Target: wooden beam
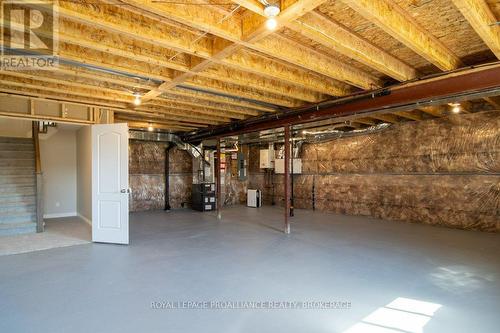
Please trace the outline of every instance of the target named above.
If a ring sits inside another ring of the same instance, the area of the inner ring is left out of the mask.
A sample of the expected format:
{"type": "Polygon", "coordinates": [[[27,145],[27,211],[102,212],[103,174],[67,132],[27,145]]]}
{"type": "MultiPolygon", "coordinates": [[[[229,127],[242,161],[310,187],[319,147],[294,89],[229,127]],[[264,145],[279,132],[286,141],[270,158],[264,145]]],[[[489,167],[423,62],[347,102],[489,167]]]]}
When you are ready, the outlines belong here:
{"type": "Polygon", "coordinates": [[[204,115],[193,114],[188,111],[171,110],[163,108],[140,107],[135,110],[127,109],[126,104],[114,103],[104,103],[98,100],[91,99],[88,97],[85,99],[77,99],[81,96],[85,97],[88,94],[76,94],[77,98],[73,97],[74,90],[70,89],[66,90],[62,88],[43,87],[34,86],[23,82],[15,82],[4,80],[10,89],[6,89],[0,84],[0,91],[8,92],[12,94],[17,93],[31,94],[35,96],[40,96],[53,99],[59,101],[65,101],[92,102],[100,106],[120,111],[145,115],[160,114],[173,120],[189,122],[196,122],[202,124],[212,124],[214,125],[229,121],[229,119],[220,118],[210,119],[205,119],[204,115]],[[44,93],[32,92],[32,89],[37,89],[44,93]],[[19,87],[16,89],[12,89],[12,87],[19,87]]]}
{"type": "Polygon", "coordinates": [[[166,99],[157,98],[145,104],[144,106],[154,106],[160,109],[168,109],[179,110],[183,112],[194,112],[200,115],[200,117],[215,118],[215,117],[225,121],[230,121],[230,119],[246,119],[247,114],[240,113],[228,111],[223,111],[219,110],[209,107],[203,107],[199,105],[188,103],[179,103],[175,101],[166,100],[166,99]]]}
{"type": "MultiPolygon", "coordinates": [[[[275,39],[264,39],[270,32],[265,28],[259,16],[258,24],[251,25],[254,30],[244,27],[249,20],[247,16],[238,26],[243,25],[243,32],[237,29],[228,30],[218,26],[213,21],[213,13],[206,9],[203,14],[199,13],[202,17],[198,18],[188,13],[184,13],[183,6],[178,6],[174,11],[171,4],[163,6],[150,0],[121,0],[142,10],[152,12],[210,33],[230,41],[228,45],[219,49],[215,48],[212,57],[215,61],[225,57],[241,48],[236,45],[245,46],[266,54],[316,72],[342,81],[349,73],[354,76],[348,79],[349,83],[355,82],[358,86],[369,87],[377,86],[370,75],[338,61],[326,61],[326,57],[321,57],[318,53],[305,51],[307,58],[303,58],[304,52],[303,47],[297,56],[296,45],[286,40],[275,41],[275,39]],[[317,64],[326,66],[324,70],[317,64]]],[[[299,8],[311,8],[324,1],[300,0],[288,6],[279,14],[280,20],[293,20],[306,13],[299,8]]],[[[204,61],[195,68],[204,69],[208,64],[204,61]]],[[[185,6],[186,8],[195,6],[185,6]]]]}
{"type": "Polygon", "coordinates": [[[232,2],[236,3],[245,8],[259,15],[264,15],[264,6],[260,1],[256,0],[232,0],[232,2]]]}
{"type": "MultiPolygon", "coordinates": [[[[96,104],[103,107],[119,107],[125,105],[122,103],[115,103],[111,102],[109,98],[101,99],[99,95],[94,96],[89,92],[84,93],[80,91],[76,91],[68,87],[56,86],[50,86],[47,84],[44,85],[39,82],[29,83],[29,80],[25,80],[13,81],[12,78],[7,78],[0,76],[2,81],[0,85],[3,91],[8,90],[23,91],[24,89],[35,90],[43,91],[42,96],[48,93],[54,93],[56,97],[58,93],[59,94],[64,95],[69,95],[77,97],[81,97],[88,101],[92,101],[96,104]]],[[[74,99],[77,101],[79,99],[74,99]]]]}
{"type": "Polygon", "coordinates": [[[492,97],[488,97],[484,98],[485,101],[494,107],[498,110],[500,110],[500,97],[498,96],[494,96],[492,97]]]}
{"type": "Polygon", "coordinates": [[[317,73],[312,72],[290,65],[286,65],[280,60],[269,57],[265,57],[249,49],[241,49],[221,61],[220,63],[263,76],[284,82],[290,85],[294,85],[333,96],[342,96],[352,93],[351,87],[347,84],[324,76],[317,73]]]}
{"type": "Polygon", "coordinates": [[[395,123],[399,122],[399,121],[398,117],[392,114],[388,113],[384,114],[370,114],[369,116],[372,118],[378,119],[389,123],[395,123]]]}
{"type": "Polygon", "coordinates": [[[116,115],[115,119],[135,121],[149,123],[149,122],[153,122],[157,124],[172,125],[181,126],[185,128],[190,128],[192,129],[202,127],[206,127],[207,125],[190,124],[186,123],[181,123],[176,121],[172,121],[161,117],[152,117],[144,118],[133,115],[127,114],[123,114],[119,112],[117,112],[117,117],[116,115]]]}
{"type": "MultiPolygon", "coordinates": [[[[110,54],[117,56],[139,61],[155,66],[159,66],[190,73],[191,69],[192,59],[198,59],[193,56],[187,57],[184,55],[171,59],[176,53],[152,44],[139,42],[131,43],[121,39],[118,34],[111,32],[104,33],[103,31],[90,27],[79,25],[78,26],[71,22],[64,20],[60,23],[59,41],[110,54]]],[[[256,75],[239,71],[225,66],[220,65],[198,71],[197,74],[207,78],[220,80],[224,82],[245,86],[263,91],[309,102],[317,102],[326,99],[319,94],[275,81],[271,82],[266,78],[260,77],[256,75]]],[[[172,85],[180,79],[178,77],[168,83],[172,85]]]]}
{"type": "Polygon", "coordinates": [[[418,54],[442,70],[452,70],[460,67],[461,63],[460,59],[440,41],[423,27],[416,22],[410,14],[406,12],[392,0],[344,0],[342,1],[382,29],[387,33],[397,39],[418,54]]]}
{"type": "Polygon", "coordinates": [[[416,121],[419,121],[423,119],[421,115],[414,112],[402,111],[397,111],[399,112],[394,112],[394,114],[400,117],[416,121]]]}
{"type": "MultiPolygon", "coordinates": [[[[278,22],[314,41],[323,45],[390,76],[402,81],[410,80],[417,76],[416,70],[393,56],[372,44],[368,41],[353,33],[343,26],[321,14],[313,11],[317,4],[312,8],[308,8],[298,20],[280,20],[280,16],[278,16],[278,22]]],[[[263,10],[263,6],[259,1],[253,0],[235,0],[233,1],[259,15],[264,16],[263,10]]]]}
{"type": "Polygon", "coordinates": [[[209,125],[213,125],[225,123],[217,120],[210,120],[204,119],[197,117],[187,117],[173,116],[163,112],[158,111],[157,109],[151,108],[138,109],[134,110],[126,109],[119,109],[113,108],[109,109],[116,113],[123,114],[127,114],[131,116],[140,117],[144,119],[147,118],[154,117],[163,119],[171,121],[177,121],[183,123],[187,125],[198,125],[201,127],[209,125]]]}
{"type": "Polygon", "coordinates": [[[382,86],[381,82],[371,74],[343,63],[331,57],[327,57],[312,49],[298,43],[284,36],[276,35],[271,38],[264,39],[252,44],[252,48],[256,50],[303,68],[349,84],[364,89],[374,89],[382,86]]]}
{"type": "MultiPolygon", "coordinates": [[[[154,128],[157,129],[167,130],[178,131],[188,131],[192,129],[192,128],[174,124],[169,125],[163,124],[151,123],[154,128]]],[[[129,128],[144,129],[148,128],[150,124],[147,122],[128,121],[128,120],[115,119],[115,122],[125,122],[128,124],[129,128]]]]}
{"type": "Polygon", "coordinates": [[[261,114],[260,112],[235,106],[228,106],[226,105],[213,103],[209,101],[200,100],[191,97],[187,98],[181,96],[169,94],[165,94],[160,97],[152,100],[145,104],[150,105],[155,105],[176,108],[202,110],[206,110],[207,115],[209,111],[211,114],[225,116],[231,116],[231,118],[243,118],[246,116],[255,116],[261,114]]]}
{"type": "Polygon", "coordinates": [[[485,0],[453,0],[453,2],[477,33],[496,56],[500,60],[500,25],[495,24],[498,20],[497,18],[491,10],[488,4],[485,0]]]}
{"type": "MultiPolygon", "coordinates": [[[[127,37],[137,41],[175,50],[181,52],[174,59],[185,57],[184,53],[207,59],[213,54],[213,45],[208,37],[204,37],[195,42],[191,32],[163,21],[159,15],[135,7],[119,8],[115,7],[111,12],[109,6],[95,7],[85,6],[76,3],[62,2],[60,5],[62,9],[59,14],[68,19],[127,37]],[[139,21],[134,25],[128,18],[134,13],[133,22],[139,21]],[[190,43],[183,43],[183,41],[190,41],[190,43]]],[[[310,75],[304,71],[289,67],[283,64],[268,60],[258,56],[251,56],[241,50],[223,59],[212,59],[212,61],[274,79],[278,79],[290,84],[336,96],[349,94],[348,88],[338,82],[334,82],[320,76],[310,75]]],[[[217,38],[214,38],[215,44],[217,44],[217,38]]],[[[200,38],[199,32],[197,38],[200,38]]]]}
{"type": "Polygon", "coordinates": [[[299,19],[288,24],[289,28],[322,45],[357,61],[376,70],[400,81],[404,81],[413,79],[417,77],[417,72],[415,69],[356,34],[350,31],[345,27],[324,15],[317,12],[310,12],[299,19]]]}
{"type": "Polygon", "coordinates": [[[376,122],[368,118],[354,118],[353,121],[358,123],[371,126],[376,125],[376,122]]]}
{"type": "MultiPolygon", "coordinates": [[[[120,62],[120,58],[114,58],[100,53],[96,53],[90,50],[78,48],[67,53],[62,52],[65,58],[74,61],[83,62],[99,66],[105,66],[111,69],[124,72],[126,70],[120,62]],[[106,64],[99,63],[101,56],[105,58],[106,64]],[[84,59],[80,56],[83,52],[87,57],[84,59]]],[[[235,113],[255,115],[255,110],[260,110],[268,112],[275,111],[268,106],[252,103],[245,101],[240,98],[234,99],[222,96],[202,94],[196,94],[198,100],[208,101],[224,105],[225,104],[236,106],[235,113]]],[[[82,77],[107,83],[109,81],[117,84],[121,83],[133,88],[137,87],[143,89],[151,89],[153,86],[141,83],[129,77],[125,76],[121,79],[115,75],[104,74],[97,71],[95,76],[92,76],[93,71],[79,69],[73,70],[65,68],[61,72],[64,74],[72,73],[75,77],[82,77]]],[[[129,68],[128,72],[139,77],[146,77],[149,75],[155,75],[152,68],[142,68],[142,70],[135,70],[129,68]]],[[[187,92],[186,89],[179,90],[174,89],[168,92],[176,95],[193,97],[195,94],[187,92]]],[[[207,88],[197,84],[193,85],[198,88],[207,88]]],[[[216,85],[213,91],[218,90],[216,85]]],[[[98,89],[107,89],[100,87],[98,89]]],[[[148,82],[143,80],[140,82],[148,82]]],[[[63,49],[66,46],[62,45],[63,49]]]]}
{"type": "Polygon", "coordinates": [[[68,104],[83,106],[87,107],[89,110],[93,108],[97,105],[96,101],[89,99],[77,98],[79,97],[71,98],[67,97],[66,95],[47,92],[42,93],[41,90],[29,89],[12,89],[13,87],[4,86],[0,83],[0,96],[11,96],[17,98],[21,98],[34,101],[36,100],[54,102],[64,102],[68,104]]]}
{"type": "Polygon", "coordinates": [[[428,106],[420,107],[417,109],[425,113],[426,113],[435,117],[441,117],[447,114],[447,110],[446,106],[441,105],[439,106],[428,106]]]}
{"type": "MultiPolygon", "coordinates": [[[[278,27],[286,26],[290,22],[315,9],[315,8],[328,1],[329,0],[289,0],[285,1],[281,1],[280,6],[281,13],[276,18],[278,27]]],[[[266,28],[265,22],[267,18],[263,18],[263,5],[261,4],[262,10],[255,13],[257,14],[250,14],[245,17],[242,22],[242,33],[243,37],[242,40],[247,43],[254,43],[272,34],[274,32],[266,28]]],[[[240,0],[232,0],[235,2],[248,9],[248,7],[253,8],[254,6],[251,1],[240,0]]]]}
{"type": "MultiPolygon", "coordinates": [[[[61,58],[82,63],[90,64],[95,66],[104,67],[120,72],[132,74],[141,77],[147,77],[156,80],[170,82],[174,74],[170,69],[158,67],[136,61],[132,61],[126,58],[111,55],[89,49],[84,49],[78,46],[59,43],[59,51],[61,58]]],[[[297,106],[301,104],[300,102],[282,97],[275,94],[265,94],[261,92],[235,85],[223,85],[220,81],[196,77],[194,77],[183,84],[187,86],[229,96],[233,95],[253,100],[285,106],[297,106]]],[[[233,102],[244,106],[252,107],[253,103],[238,100],[233,102]]],[[[159,95],[163,92],[159,91],[154,95],[159,95]]],[[[218,100],[229,100],[226,98],[222,98],[218,100]]],[[[266,110],[273,109],[267,106],[266,110]]],[[[253,108],[261,108],[254,105],[253,108]]],[[[172,90],[165,90],[171,93],[172,90]]]]}
{"type": "Polygon", "coordinates": [[[471,102],[469,101],[462,101],[458,103],[460,103],[461,111],[464,113],[472,113],[474,108],[471,102]]]}
{"type": "Polygon", "coordinates": [[[184,76],[185,73],[178,76],[170,69],[155,66],[139,61],[95,51],[91,49],[72,46],[61,42],[59,46],[61,58],[102,67],[106,67],[114,70],[133,74],[139,76],[146,77],[165,82],[147,94],[143,96],[143,101],[154,98],[160,95],[164,92],[170,92],[172,87],[174,87],[180,83],[187,86],[223,94],[230,96],[236,96],[280,106],[293,107],[302,105],[303,103],[295,99],[287,98],[274,93],[267,93],[244,86],[244,82],[240,82],[240,85],[226,84],[218,79],[212,79],[191,75],[184,76]],[[183,80],[178,79],[182,76],[183,80]]]}
{"type": "MultiPolygon", "coordinates": [[[[112,86],[119,87],[123,89],[129,88],[134,89],[148,90],[155,87],[154,83],[145,79],[142,79],[102,72],[81,67],[73,67],[61,64],[53,71],[53,74],[59,74],[70,78],[76,82],[83,79],[87,82],[91,82],[95,85],[103,87],[108,87],[112,86]]],[[[32,71],[29,73],[43,74],[42,71],[32,71]]]]}
{"type": "Polygon", "coordinates": [[[250,114],[256,110],[268,112],[272,112],[276,110],[267,105],[256,103],[251,103],[243,99],[239,98],[232,98],[218,95],[202,91],[199,91],[177,87],[172,89],[161,96],[168,96],[172,94],[179,96],[187,97],[213,103],[217,103],[224,104],[231,106],[235,106],[248,109],[250,114]]]}
{"type": "MultiPolygon", "coordinates": [[[[265,27],[265,23],[259,20],[258,22],[248,17],[240,23],[243,31],[237,31],[235,40],[218,44],[214,44],[211,57],[200,61],[191,67],[189,71],[181,74],[169,82],[163,83],[156,89],[151,91],[144,96],[145,100],[158,96],[160,92],[168,90],[189,79],[193,80],[195,75],[204,71],[214,62],[220,61],[239,50],[242,46],[255,43],[272,33],[265,27]],[[245,24],[250,21],[253,25],[249,27],[245,24]]],[[[283,10],[280,16],[279,20],[284,22],[299,17],[305,13],[306,8],[312,9],[326,0],[301,0],[292,4],[283,10]]],[[[217,25],[217,23],[235,18],[230,15],[224,17],[218,22],[214,22],[211,20],[200,22],[204,28],[200,29],[213,32],[213,24],[217,25]],[[207,26],[203,23],[212,21],[212,26],[207,26]]],[[[142,3],[141,7],[145,9],[147,5],[157,7],[149,2],[151,1],[126,0],[127,3],[142,3]]],[[[177,16],[174,15],[179,22],[186,24],[193,24],[192,17],[187,21],[191,23],[185,22],[185,17],[180,17],[180,11],[176,10],[177,16]]],[[[166,9],[169,18],[175,13],[167,10],[172,9],[166,5],[163,9],[157,8],[163,14],[166,9]]],[[[337,74],[342,72],[348,70],[347,66],[343,66],[337,74]]],[[[291,105],[280,104],[273,102],[273,104],[291,107],[291,105]]],[[[205,11],[204,15],[211,16],[209,12],[205,11]]],[[[356,75],[357,71],[353,69],[352,74],[356,75]]],[[[277,52],[278,50],[272,49],[267,50],[277,52]]],[[[326,74],[330,73],[326,69],[326,74]]],[[[353,80],[357,81],[357,76],[353,80]]],[[[320,73],[325,74],[324,70],[320,73]]],[[[328,66],[328,63],[323,64],[328,66]]],[[[255,18],[260,19],[260,17],[255,18]]]]}
{"type": "MultiPolygon", "coordinates": [[[[240,99],[232,99],[225,97],[194,92],[189,91],[185,89],[174,89],[164,98],[170,100],[175,100],[176,103],[188,104],[194,107],[198,106],[206,108],[210,108],[217,112],[217,110],[252,115],[258,115],[259,111],[270,112],[274,112],[274,109],[262,105],[246,102],[240,99]]],[[[110,74],[83,68],[60,65],[53,74],[61,74],[76,82],[82,80],[96,82],[91,84],[99,85],[99,89],[106,88],[110,83],[119,86],[123,86],[122,91],[138,89],[147,90],[155,88],[155,85],[147,80],[110,74]]],[[[36,75],[46,76],[45,71],[27,72],[36,75]]]]}
{"type": "Polygon", "coordinates": [[[57,116],[34,115],[23,113],[16,112],[2,109],[0,109],[0,118],[6,118],[27,119],[37,121],[55,121],[63,123],[78,124],[92,124],[91,121],[72,118],[64,118],[57,116]]]}

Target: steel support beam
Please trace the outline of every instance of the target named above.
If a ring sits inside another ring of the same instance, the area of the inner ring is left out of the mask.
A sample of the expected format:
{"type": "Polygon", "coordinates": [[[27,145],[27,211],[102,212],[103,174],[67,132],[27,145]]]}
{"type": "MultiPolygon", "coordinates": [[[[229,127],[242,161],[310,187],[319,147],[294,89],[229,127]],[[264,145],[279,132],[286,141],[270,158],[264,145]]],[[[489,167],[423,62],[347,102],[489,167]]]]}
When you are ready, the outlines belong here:
{"type": "Polygon", "coordinates": [[[218,126],[187,133],[184,137],[185,141],[191,142],[222,135],[234,135],[275,128],[282,127],[286,124],[292,125],[333,118],[347,117],[361,114],[367,116],[372,113],[394,110],[402,111],[408,109],[451,98],[464,99],[468,95],[500,89],[500,62],[489,65],[447,73],[414,82],[388,87],[384,89],[351,96],[311,107],[298,109],[290,109],[283,112],[233,123],[228,125],[218,126]]]}
{"type": "Polygon", "coordinates": [[[221,139],[219,136],[217,139],[217,153],[216,174],[217,183],[216,188],[216,193],[217,217],[220,221],[221,217],[221,165],[221,139]]]}
{"type": "Polygon", "coordinates": [[[290,212],[290,156],[290,126],[285,124],[284,129],[284,197],[285,203],[284,201],[285,210],[284,217],[285,215],[284,228],[284,232],[289,235],[290,231],[290,226],[289,222],[290,212]]]}

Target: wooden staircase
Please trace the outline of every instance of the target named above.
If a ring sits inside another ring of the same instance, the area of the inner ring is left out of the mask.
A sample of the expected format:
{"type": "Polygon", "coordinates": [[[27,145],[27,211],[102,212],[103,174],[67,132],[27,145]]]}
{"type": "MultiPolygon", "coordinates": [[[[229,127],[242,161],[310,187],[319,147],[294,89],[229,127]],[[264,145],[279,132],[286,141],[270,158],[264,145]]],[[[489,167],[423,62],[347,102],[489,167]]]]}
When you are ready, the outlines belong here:
{"type": "Polygon", "coordinates": [[[0,236],[5,235],[10,235],[36,232],[37,228],[36,176],[35,173],[35,145],[33,139],[0,137],[0,236]]]}

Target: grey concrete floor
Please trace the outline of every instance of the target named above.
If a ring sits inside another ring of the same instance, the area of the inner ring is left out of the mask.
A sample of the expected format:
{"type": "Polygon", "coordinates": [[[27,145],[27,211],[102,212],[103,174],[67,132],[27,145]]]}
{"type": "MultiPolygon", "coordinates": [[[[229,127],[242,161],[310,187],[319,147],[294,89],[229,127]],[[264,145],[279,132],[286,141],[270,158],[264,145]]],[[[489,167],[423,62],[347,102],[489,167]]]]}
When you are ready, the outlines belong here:
{"type": "Polygon", "coordinates": [[[297,211],[292,224],[292,235],[281,234],[282,209],[272,207],[254,208],[233,207],[223,210],[223,221],[218,221],[214,214],[187,211],[136,213],[131,215],[130,245],[88,244],[0,257],[0,332],[349,332],[426,332],[498,332],[500,324],[500,235],[313,212],[297,211]],[[152,309],[150,304],[155,301],[350,301],[352,306],[347,309],[260,309],[256,310],[152,309]],[[396,305],[409,298],[403,306],[396,305]]]}

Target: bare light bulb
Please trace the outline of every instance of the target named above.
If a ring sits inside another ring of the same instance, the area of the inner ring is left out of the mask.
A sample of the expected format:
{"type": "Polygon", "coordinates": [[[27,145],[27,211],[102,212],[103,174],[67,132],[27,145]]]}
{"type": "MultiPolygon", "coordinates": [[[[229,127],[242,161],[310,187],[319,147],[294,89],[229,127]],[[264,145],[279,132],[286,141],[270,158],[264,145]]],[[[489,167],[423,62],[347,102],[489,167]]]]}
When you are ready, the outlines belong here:
{"type": "Polygon", "coordinates": [[[152,132],[154,129],[154,128],[151,123],[150,123],[148,127],[148,131],[152,132]]]}
{"type": "Polygon", "coordinates": [[[137,94],[136,93],[135,98],[133,102],[133,104],[137,106],[141,105],[141,96],[137,94]]]}
{"type": "Polygon", "coordinates": [[[278,24],[276,18],[274,17],[269,17],[266,22],[266,26],[268,30],[275,30],[278,24]]]}
{"type": "Polygon", "coordinates": [[[455,105],[454,107],[453,105],[452,112],[456,114],[459,113],[460,113],[461,110],[459,105],[455,105]]]}

